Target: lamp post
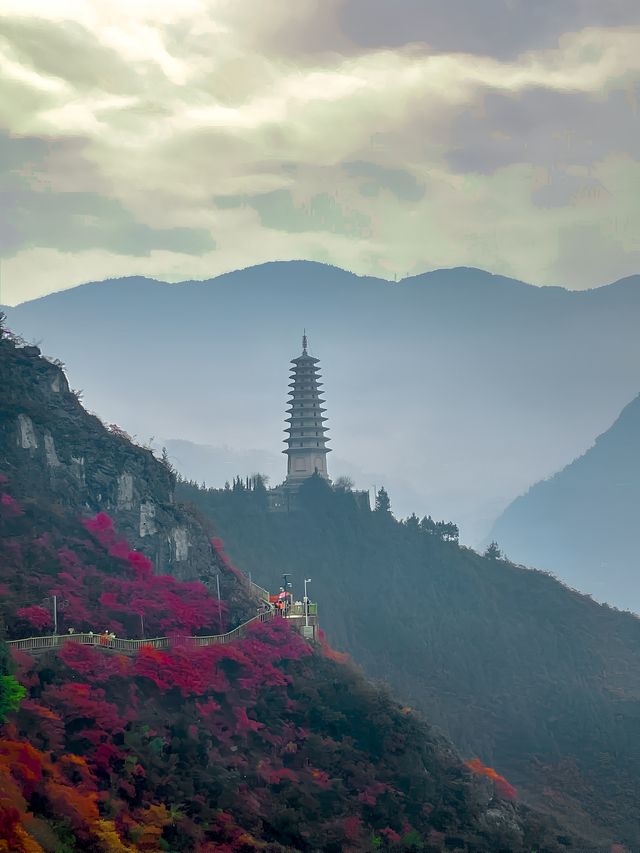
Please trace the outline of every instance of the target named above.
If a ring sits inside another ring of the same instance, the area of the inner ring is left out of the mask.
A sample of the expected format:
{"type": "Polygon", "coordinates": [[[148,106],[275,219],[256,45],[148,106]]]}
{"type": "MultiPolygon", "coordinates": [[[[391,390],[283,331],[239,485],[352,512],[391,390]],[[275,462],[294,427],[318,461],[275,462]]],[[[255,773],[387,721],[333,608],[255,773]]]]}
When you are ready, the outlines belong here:
{"type": "Polygon", "coordinates": [[[305,627],[309,627],[309,600],[307,592],[307,586],[312,580],[304,578],[304,599],[305,621],[305,627]]]}
{"type": "Polygon", "coordinates": [[[285,594],[284,599],[284,610],[283,615],[288,616],[290,606],[293,602],[292,595],[289,599],[290,594],[289,592],[292,588],[292,584],[289,580],[290,576],[290,573],[282,573],[283,583],[283,590],[285,594]]]}
{"type": "Polygon", "coordinates": [[[65,610],[69,605],[69,601],[65,599],[60,600],[59,595],[54,594],[45,598],[42,603],[44,607],[52,606],[53,619],[54,623],[54,635],[58,635],[58,610],[65,610]]]}
{"type": "Polygon", "coordinates": [[[218,601],[219,625],[220,633],[222,633],[222,618],[221,601],[219,573],[216,577],[217,597],[218,601]]]}

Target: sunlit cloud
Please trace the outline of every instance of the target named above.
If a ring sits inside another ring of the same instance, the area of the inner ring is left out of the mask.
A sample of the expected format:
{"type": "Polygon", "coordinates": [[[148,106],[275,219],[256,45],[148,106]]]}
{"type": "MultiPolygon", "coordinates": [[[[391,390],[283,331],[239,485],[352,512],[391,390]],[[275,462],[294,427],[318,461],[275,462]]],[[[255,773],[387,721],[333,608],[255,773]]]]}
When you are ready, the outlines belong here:
{"type": "Polygon", "coordinates": [[[363,273],[392,277],[439,266],[474,265],[539,283],[586,288],[638,270],[638,248],[629,234],[640,232],[640,213],[629,190],[639,169],[631,138],[639,138],[640,32],[629,5],[628,20],[577,15],[575,30],[563,15],[555,34],[550,20],[537,44],[524,39],[517,55],[506,55],[502,48],[471,51],[461,33],[462,50],[452,49],[449,30],[441,27],[443,46],[428,41],[417,24],[407,39],[387,44],[363,15],[360,40],[352,24],[358,0],[299,1],[267,0],[258,7],[242,0],[135,2],[0,0],[4,26],[0,39],[1,123],[13,155],[2,185],[12,206],[4,215],[4,300],[14,302],[83,281],[130,273],[175,279],[206,277],[270,259],[296,256],[327,261],[363,273]],[[83,209],[96,223],[68,219],[75,241],[61,233],[55,246],[45,240],[41,216],[28,216],[42,193],[50,194],[42,208],[83,209]],[[596,232],[599,262],[585,267],[580,258],[580,234],[592,244],[596,232]],[[137,249],[123,237],[127,228],[142,241],[137,249]],[[89,194],[85,202],[63,198],[70,191],[89,194]],[[536,125],[525,127],[524,104],[536,125]],[[570,142],[576,127],[581,145],[570,142]]]}

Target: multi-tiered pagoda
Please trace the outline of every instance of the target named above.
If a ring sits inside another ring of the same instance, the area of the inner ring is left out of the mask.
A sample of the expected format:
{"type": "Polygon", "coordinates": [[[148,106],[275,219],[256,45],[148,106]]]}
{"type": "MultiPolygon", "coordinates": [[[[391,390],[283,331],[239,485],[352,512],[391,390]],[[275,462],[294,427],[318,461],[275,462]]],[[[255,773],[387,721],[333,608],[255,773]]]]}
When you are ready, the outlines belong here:
{"type": "Polygon", "coordinates": [[[285,432],[289,434],[285,441],[287,448],[283,451],[288,457],[287,477],[284,486],[289,490],[296,490],[303,481],[315,473],[328,480],[326,456],[330,450],[327,446],[327,429],[324,425],[327,419],[323,414],[327,410],[321,406],[325,402],[321,397],[321,386],[318,359],[308,355],[306,333],[303,337],[302,355],[292,360],[289,407],[287,421],[289,425],[285,432]]]}

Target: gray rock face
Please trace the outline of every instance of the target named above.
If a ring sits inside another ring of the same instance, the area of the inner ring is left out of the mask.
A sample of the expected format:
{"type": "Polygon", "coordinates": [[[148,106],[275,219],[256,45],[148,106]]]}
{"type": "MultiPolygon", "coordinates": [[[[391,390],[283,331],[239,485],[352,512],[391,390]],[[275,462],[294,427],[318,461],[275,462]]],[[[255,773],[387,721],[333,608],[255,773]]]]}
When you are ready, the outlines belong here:
{"type": "Polygon", "coordinates": [[[214,584],[218,574],[224,596],[237,605],[238,617],[255,614],[255,603],[235,576],[227,572],[211,546],[210,534],[188,508],[174,501],[174,476],[150,451],[134,444],[123,434],[107,429],[98,418],[86,412],[70,388],[61,367],[43,358],[35,348],[21,348],[6,340],[0,340],[0,470],[10,477],[13,493],[28,503],[35,495],[64,511],[87,516],[103,511],[113,518],[117,530],[133,547],[142,551],[153,560],[157,574],[169,573],[183,580],[202,580],[214,584]]]}

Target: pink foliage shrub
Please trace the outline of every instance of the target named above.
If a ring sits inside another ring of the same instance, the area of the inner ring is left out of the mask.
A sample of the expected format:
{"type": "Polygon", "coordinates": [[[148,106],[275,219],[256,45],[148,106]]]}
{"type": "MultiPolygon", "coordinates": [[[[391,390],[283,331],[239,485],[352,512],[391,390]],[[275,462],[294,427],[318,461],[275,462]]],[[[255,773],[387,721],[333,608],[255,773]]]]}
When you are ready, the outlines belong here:
{"type": "Polygon", "coordinates": [[[53,621],[50,613],[44,608],[38,605],[34,605],[18,609],[16,613],[18,617],[27,621],[30,625],[38,630],[53,627],[53,621]]]}
{"type": "Polygon", "coordinates": [[[7,518],[16,517],[23,515],[24,511],[20,504],[10,495],[3,492],[0,496],[0,514],[7,518]]]}

